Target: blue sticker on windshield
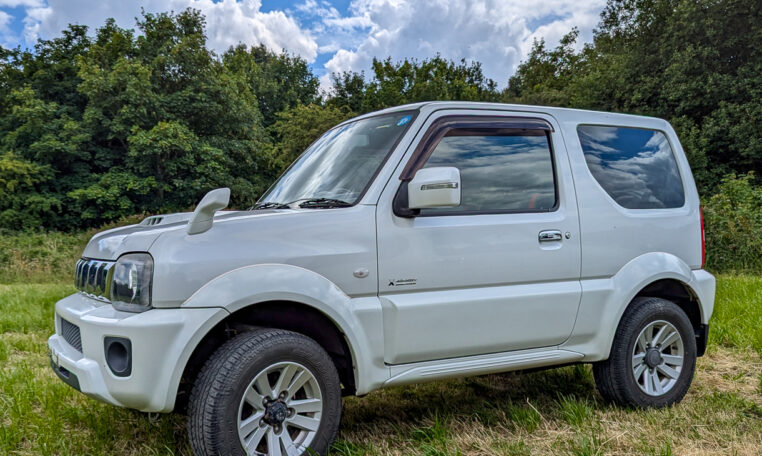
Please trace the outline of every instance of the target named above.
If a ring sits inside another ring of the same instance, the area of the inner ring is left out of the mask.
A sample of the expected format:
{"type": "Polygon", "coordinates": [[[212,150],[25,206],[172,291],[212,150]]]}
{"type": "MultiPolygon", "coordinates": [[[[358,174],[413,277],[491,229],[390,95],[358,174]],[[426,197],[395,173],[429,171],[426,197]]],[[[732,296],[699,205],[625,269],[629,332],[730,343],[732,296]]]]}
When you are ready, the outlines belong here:
{"type": "Polygon", "coordinates": [[[411,119],[411,115],[406,115],[398,120],[396,124],[398,126],[402,126],[408,123],[411,119]]]}

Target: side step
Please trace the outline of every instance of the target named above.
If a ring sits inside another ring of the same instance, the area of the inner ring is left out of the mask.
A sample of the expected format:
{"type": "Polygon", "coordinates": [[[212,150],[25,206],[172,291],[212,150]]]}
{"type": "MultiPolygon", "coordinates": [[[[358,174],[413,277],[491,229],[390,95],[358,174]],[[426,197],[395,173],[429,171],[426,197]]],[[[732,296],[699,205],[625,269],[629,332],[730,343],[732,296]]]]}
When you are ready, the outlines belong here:
{"type": "Polygon", "coordinates": [[[391,376],[383,385],[389,386],[423,382],[446,378],[472,376],[565,364],[580,360],[584,357],[581,353],[554,348],[550,349],[538,349],[459,358],[389,366],[391,376]]]}

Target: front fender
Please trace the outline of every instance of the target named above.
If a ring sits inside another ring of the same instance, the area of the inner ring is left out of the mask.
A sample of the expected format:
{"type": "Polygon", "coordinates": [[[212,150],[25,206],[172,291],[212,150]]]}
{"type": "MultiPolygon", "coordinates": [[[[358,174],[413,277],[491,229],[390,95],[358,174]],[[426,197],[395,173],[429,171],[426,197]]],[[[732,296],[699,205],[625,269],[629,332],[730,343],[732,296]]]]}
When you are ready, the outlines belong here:
{"type": "Polygon", "coordinates": [[[711,315],[714,298],[714,277],[702,270],[694,271],[681,259],[671,254],[663,252],[652,252],[637,257],[626,264],[612,277],[606,278],[582,279],[582,299],[572,335],[562,346],[567,349],[577,351],[585,355],[585,361],[596,361],[608,358],[618,324],[628,305],[637,294],[648,285],[658,280],[671,279],[676,280],[688,286],[699,300],[702,322],[706,323],[711,315]]]}
{"type": "Polygon", "coordinates": [[[181,308],[222,307],[231,314],[243,308],[265,302],[280,301],[290,301],[309,306],[321,312],[332,321],[344,335],[350,350],[355,371],[357,394],[363,394],[371,385],[385,380],[388,373],[383,364],[383,342],[381,308],[377,296],[350,298],[335,284],[320,274],[297,266],[281,264],[260,264],[232,270],[215,278],[202,287],[182,304],[181,308]]]}

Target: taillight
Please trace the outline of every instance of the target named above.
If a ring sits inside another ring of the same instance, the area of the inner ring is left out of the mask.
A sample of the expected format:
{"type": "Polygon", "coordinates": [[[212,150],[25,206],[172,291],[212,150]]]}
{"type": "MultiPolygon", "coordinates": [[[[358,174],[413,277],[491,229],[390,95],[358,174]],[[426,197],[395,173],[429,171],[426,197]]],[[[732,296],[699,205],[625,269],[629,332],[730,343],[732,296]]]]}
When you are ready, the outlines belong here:
{"type": "Polygon", "coordinates": [[[705,235],[705,231],[703,215],[703,211],[701,207],[699,207],[700,216],[701,234],[701,251],[702,257],[701,264],[701,268],[704,268],[706,260],[706,250],[705,235]]]}

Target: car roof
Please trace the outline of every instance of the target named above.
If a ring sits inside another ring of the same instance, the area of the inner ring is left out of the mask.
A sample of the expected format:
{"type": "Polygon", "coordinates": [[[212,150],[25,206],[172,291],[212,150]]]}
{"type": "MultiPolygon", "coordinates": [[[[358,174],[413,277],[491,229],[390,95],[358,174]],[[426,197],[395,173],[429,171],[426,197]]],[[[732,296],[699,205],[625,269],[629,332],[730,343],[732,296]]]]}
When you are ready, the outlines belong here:
{"type": "Polygon", "coordinates": [[[349,120],[352,121],[373,116],[411,110],[420,110],[422,114],[428,115],[432,112],[445,109],[452,110],[498,110],[541,113],[550,115],[560,122],[566,122],[598,124],[626,125],[635,127],[667,129],[672,127],[665,120],[653,117],[630,114],[617,113],[579,109],[531,105],[483,102],[451,101],[431,101],[414,103],[392,107],[362,115],[349,120]]]}

